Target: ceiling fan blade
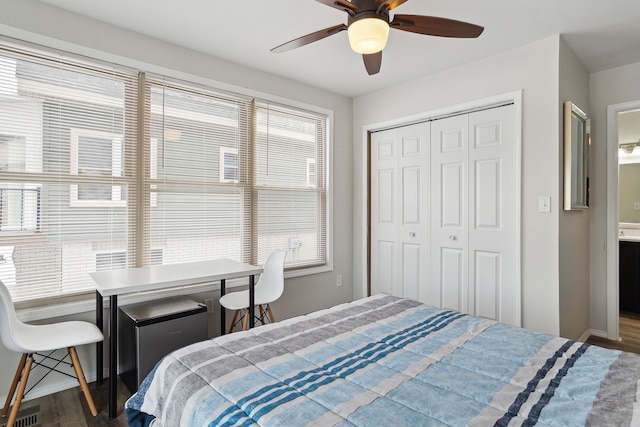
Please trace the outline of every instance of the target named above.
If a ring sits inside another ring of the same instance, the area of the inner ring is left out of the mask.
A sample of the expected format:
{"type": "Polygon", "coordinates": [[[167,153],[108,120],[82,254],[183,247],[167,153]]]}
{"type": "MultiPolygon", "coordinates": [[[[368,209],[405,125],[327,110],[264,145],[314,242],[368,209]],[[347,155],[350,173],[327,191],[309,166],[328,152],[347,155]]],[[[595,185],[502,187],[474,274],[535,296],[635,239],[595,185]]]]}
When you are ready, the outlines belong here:
{"type": "Polygon", "coordinates": [[[322,39],[335,34],[348,28],[345,24],[340,24],[335,26],[326,28],[306,35],[295,39],[280,45],[270,50],[275,53],[279,53],[291,50],[311,43],[322,39]]]}
{"type": "Polygon", "coordinates": [[[339,10],[345,11],[349,13],[349,11],[356,12],[358,9],[358,7],[350,2],[345,0],[316,0],[319,2],[339,10]]]}
{"type": "Polygon", "coordinates": [[[362,55],[365,67],[369,75],[373,75],[378,73],[380,71],[382,58],[382,51],[372,54],[364,54],[362,55]]]}
{"type": "Polygon", "coordinates": [[[484,28],[474,24],[445,18],[417,15],[401,15],[395,14],[393,21],[389,24],[392,28],[415,33],[434,36],[460,38],[476,38],[483,32],[484,28]]]}
{"type": "Polygon", "coordinates": [[[376,0],[376,3],[378,4],[387,3],[386,10],[391,10],[399,6],[407,1],[408,0],[376,0]]]}

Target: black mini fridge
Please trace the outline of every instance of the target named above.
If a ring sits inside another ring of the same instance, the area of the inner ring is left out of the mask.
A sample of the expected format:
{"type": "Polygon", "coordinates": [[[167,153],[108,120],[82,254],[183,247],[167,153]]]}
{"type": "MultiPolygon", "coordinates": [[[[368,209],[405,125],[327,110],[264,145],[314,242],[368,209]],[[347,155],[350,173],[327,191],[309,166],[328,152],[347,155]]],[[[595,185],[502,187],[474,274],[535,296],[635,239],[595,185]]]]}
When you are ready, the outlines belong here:
{"type": "Polygon", "coordinates": [[[186,297],[177,297],[128,305],[119,308],[119,317],[118,321],[120,376],[123,382],[132,393],[136,391],[143,380],[159,361],[167,354],[186,345],[207,339],[208,327],[207,311],[206,306],[186,297]]]}

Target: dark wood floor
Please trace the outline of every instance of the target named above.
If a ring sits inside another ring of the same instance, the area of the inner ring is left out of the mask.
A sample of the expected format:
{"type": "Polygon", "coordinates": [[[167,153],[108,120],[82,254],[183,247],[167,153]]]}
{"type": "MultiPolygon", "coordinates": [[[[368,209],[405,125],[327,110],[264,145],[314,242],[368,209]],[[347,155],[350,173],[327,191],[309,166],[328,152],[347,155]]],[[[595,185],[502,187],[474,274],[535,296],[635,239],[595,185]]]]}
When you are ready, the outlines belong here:
{"type": "Polygon", "coordinates": [[[587,343],[609,348],[640,354],[640,314],[636,313],[620,312],[619,329],[620,341],[613,341],[597,337],[592,337],[587,340],[587,343]]]}
{"type": "MultiPolygon", "coordinates": [[[[39,409],[38,427],[59,427],[127,426],[126,418],[123,407],[130,394],[127,388],[119,381],[118,388],[118,406],[119,410],[118,417],[113,420],[108,420],[107,397],[107,381],[99,387],[94,383],[89,384],[97,408],[99,412],[95,418],[91,415],[81,392],[78,387],[22,403],[20,414],[28,414],[39,409]]],[[[621,313],[620,320],[620,341],[612,341],[592,336],[587,343],[640,354],[640,314],[626,313],[621,313]]],[[[0,423],[0,427],[4,427],[5,418],[0,423]]]]}
{"type": "MultiPolygon", "coordinates": [[[[98,412],[96,417],[92,416],[82,393],[78,387],[43,397],[23,402],[19,410],[18,421],[24,415],[25,420],[23,425],[16,421],[16,425],[21,425],[39,427],[69,427],[128,426],[123,407],[125,402],[131,394],[121,381],[118,381],[118,417],[113,420],[109,420],[108,413],[107,393],[108,389],[106,378],[104,382],[99,388],[95,382],[88,384],[98,412]],[[32,415],[36,414],[37,424],[30,423],[32,415]]],[[[0,427],[4,427],[7,419],[3,417],[0,421],[0,427]]]]}

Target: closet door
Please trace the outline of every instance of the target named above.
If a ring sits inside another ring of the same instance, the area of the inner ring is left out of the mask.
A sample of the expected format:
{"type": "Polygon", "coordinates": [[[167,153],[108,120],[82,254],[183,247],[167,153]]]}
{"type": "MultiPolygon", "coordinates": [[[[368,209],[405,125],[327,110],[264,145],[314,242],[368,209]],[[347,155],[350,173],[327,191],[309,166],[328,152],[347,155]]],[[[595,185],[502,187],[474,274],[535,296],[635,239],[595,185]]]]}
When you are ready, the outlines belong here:
{"type": "Polygon", "coordinates": [[[431,224],[431,260],[432,268],[428,304],[469,313],[468,262],[468,213],[469,209],[468,154],[469,130],[468,114],[433,121],[431,128],[431,177],[432,181],[431,192],[432,219],[431,224]]]}
{"type": "Polygon", "coordinates": [[[429,124],[417,124],[372,134],[371,147],[371,281],[372,294],[383,292],[394,295],[426,301],[430,271],[429,253],[430,247],[429,233],[430,223],[429,191],[430,165],[429,124]]]}
{"type": "Polygon", "coordinates": [[[432,266],[429,304],[518,325],[520,320],[517,316],[519,304],[517,288],[519,281],[516,276],[519,260],[514,256],[517,252],[516,206],[516,143],[513,106],[506,106],[439,120],[432,122],[432,228],[432,266]]]}
{"type": "Polygon", "coordinates": [[[371,195],[371,215],[370,270],[371,294],[384,293],[394,295],[399,295],[398,270],[398,259],[399,255],[398,240],[399,201],[398,190],[398,134],[396,128],[371,134],[371,195]]]}
{"type": "Polygon", "coordinates": [[[470,136],[469,141],[470,188],[469,207],[470,218],[469,231],[469,313],[516,325],[520,325],[520,319],[516,317],[519,305],[517,289],[519,281],[516,276],[519,260],[516,259],[517,245],[516,217],[517,213],[516,180],[516,144],[514,120],[514,107],[512,105],[473,113],[469,117],[470,136]]]}

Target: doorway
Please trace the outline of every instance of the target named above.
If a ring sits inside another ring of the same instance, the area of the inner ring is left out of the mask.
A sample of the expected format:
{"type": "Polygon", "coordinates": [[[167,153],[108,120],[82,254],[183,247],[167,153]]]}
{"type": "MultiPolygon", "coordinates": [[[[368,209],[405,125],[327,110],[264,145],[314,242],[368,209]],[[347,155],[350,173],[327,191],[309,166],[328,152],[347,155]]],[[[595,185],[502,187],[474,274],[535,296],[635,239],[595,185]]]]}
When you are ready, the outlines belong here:
{"type": "MultiPolygon", "coordinates": [[[[634,204],[635,200],[629,201],[627,195],[621,196],[620,191],[627,186],[619,181],[621,168],[620,164],[630,164],[636,156],[640,162],[640,147],[636,148],[631,143],[640,139],[640,100],[621,104],[612,105],[608,106],[607,130],[607,249],[607,338],[617,340],[619,336],[620,314],[620,293],[619,266],[620,254],[619,243],[621,231],[628,236],[636,232],[632,230],[637,229],[640,236],[640,204],[634,204]],[[634,125],[636,113],[638,121],[636,130],[634,125]],[[636,223],[633,215],[638,213],[638,222],[636,223]],[[625,205],[621,207],[621,200],[625,205]],[[626,145],[621,147],[621,143],[626,145]]],[[[640,203],[640,193],[637,197],[640,203]]]]}

